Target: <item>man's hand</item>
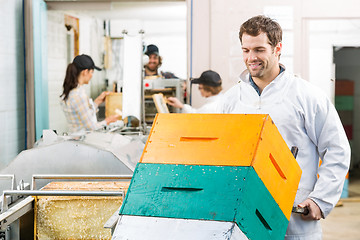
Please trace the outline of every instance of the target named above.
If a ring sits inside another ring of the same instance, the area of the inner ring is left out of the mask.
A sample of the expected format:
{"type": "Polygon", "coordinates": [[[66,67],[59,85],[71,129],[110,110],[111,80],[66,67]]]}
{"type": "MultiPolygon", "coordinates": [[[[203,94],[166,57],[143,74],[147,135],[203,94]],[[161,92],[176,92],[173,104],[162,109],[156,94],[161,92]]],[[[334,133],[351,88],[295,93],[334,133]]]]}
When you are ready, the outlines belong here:
{"type": "Polygon", "coordinates": [[[306,207],[309,211],[310,212],[306,215],[301,215],[303,220],[319,220],[322,218],[322,214],[320,209],[318,205],[312,200],[310,199],[306,199],[305,201],[299,204],[298,203],[298,207],[302,207],[302,208],[306,207]]]}
{"type": "Polygon", "coordinates": [[[168,97],[167,100],[167,104],[168,104],[174,107],[182,109],[184,106],[177,98],[173,97],[168,97]]]}

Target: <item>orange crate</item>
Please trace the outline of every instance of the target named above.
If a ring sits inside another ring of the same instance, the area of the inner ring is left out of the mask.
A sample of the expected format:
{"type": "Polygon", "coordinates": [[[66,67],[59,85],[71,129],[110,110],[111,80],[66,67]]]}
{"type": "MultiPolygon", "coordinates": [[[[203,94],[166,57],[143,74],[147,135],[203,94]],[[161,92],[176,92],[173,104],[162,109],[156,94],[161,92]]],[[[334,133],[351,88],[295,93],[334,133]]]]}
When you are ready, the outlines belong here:
{"type": "Polygon", "coordinates": [[[142,155],[140,162],[145,163],[198,165],[233,166],[252,166],[288,219],[290,218],[291,210],[301,175],[301,169],[292,155],[287,145],[276,128],[269,115],[261,114],[157,114],[152,129],[142,155]]]}
{"type": "Polygon", "coordinates": [[[338,78],[335,82],[335,95],[340,95],[353,96],[354,94],[354,81],[350,80],[338,80],[338,78]]]}

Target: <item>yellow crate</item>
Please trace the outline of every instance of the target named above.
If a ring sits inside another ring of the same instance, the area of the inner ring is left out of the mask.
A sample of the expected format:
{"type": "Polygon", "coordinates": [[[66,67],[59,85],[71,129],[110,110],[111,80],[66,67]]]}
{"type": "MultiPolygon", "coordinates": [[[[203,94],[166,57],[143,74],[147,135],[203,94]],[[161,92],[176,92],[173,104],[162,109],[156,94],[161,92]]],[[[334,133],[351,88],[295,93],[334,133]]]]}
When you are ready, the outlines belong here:
{"type": "Polygon", "coordinates": [[[198,165],[233,166],[252,166],[271,194],[280,207],[286,217],[290,219],[291,210],[301,175],[301,169],[292,155],[287,145],[276,128],[269,115],[261,114],[157,114],[140,162],[145,163],[198,165]]]}

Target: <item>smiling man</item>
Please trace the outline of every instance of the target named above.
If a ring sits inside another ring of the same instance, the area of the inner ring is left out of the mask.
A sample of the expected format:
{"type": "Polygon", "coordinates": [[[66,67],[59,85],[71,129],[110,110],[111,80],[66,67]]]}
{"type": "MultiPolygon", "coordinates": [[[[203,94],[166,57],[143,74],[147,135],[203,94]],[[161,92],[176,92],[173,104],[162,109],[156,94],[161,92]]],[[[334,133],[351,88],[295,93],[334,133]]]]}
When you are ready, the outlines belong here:
{"type": "Polygon", "coordinates": [[[162,63],[162,59],[160,55],[159,54],[159,50],[157,46],[152,44],[151,44],[147,46],[147,49],[145,53],[149,58],[149,60],[148,64],[145,65],[145,77],[149,77],[152,76],[157,77],[161,77],[161,76],[158,72],[158,70],[162,63]]]}
{"type": "Polygon", "coordinates": [[[240,82],[223,95],[219,111],[224,113],[261,114],[269,114],[274,122],[289,148],[296,145],[299,149],[297,161],[302,170],[302,176],[298,188],[294,206],[306,207],[310,212],[306,215],[292,214],[285,238],[289,240],[318,240],[322,238],[321,228],[319,220],[326,217],[336,204],[340,197],[343,185],[350,161],[350,147],[338,115],[333,105],[325,95],[322,90],[317,88],[306,81],[293,75],[279,62],[282,49],[282,30],[279,24],[270,18],[263,16],[255,16],[241,25],[239,36],[243,52],[243,59],[247,68],[240,76],[240,82]],[[319,158],[323,160],[319,168],[319,158]]]}

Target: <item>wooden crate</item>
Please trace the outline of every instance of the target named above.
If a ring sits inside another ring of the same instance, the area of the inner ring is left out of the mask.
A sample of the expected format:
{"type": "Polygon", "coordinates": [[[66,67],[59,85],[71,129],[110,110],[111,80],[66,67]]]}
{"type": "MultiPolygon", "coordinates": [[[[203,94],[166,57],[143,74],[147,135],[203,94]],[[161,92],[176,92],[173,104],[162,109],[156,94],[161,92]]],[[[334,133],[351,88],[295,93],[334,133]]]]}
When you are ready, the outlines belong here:
{"type": "MultiPolygon", "coordinates": [[[[112,92],[105,98],[105,117],[106,117],[117,114],[116,109],[122,111],[122,93],[112,92]]],[[[121,118],[122,117],[119,117],[119,121],[121,118]]]]}
{"type": "Polygon", "coordinates": [[[269,115],[259,114],[158,114],[156,118],[141,158],[140,162],[145,163],[200,165],[225,166],[252,166],[255,170],[287,218],[290,219],[291,212],[301,174],[301,170],[281,136],[269,115]]]}
{"type": "MultiPolygon", "coordinates": [[[[123,197],[97,197],[71,196],[67,197],[61,196],[40,196],[35,198],[35,225],[34,240],[63,239],[61,240],[90,239],[98,240],[107,239],[111,240],[111,230],[103,227],[106,222],[117,210],[122,205],[123,197]]],[[[42,189],[43,191],[54,190],[103,191],[118,191],[122,190],[127,191],[130,182],[51,182],[42,189]]]]}
{"type": "Polygon", "coordinates": [[[255,171],[253,167],[215,166],[162,164],[150,164],[138,163],[130,187],[119,214],[125,215],[146,216],[168,218],[208,220],[230,222],[236,222],[243,233],[250,239],[283,239],[288,225],[288,220],[283,213],[255,171]]]}
{"type": "Polygon", "coordinates": [[[354,88],[355,86],[354,81],[350,80],[338,80],[338,78],[335,82],[335,95],[346,95],[350,96],[354,95],[354,88]]]}
{"type": "Polygon", "coordinates": [[[338,110],[338,113],[340,118],[343,125],[352,125],[354,121],[353,122],[354,118],[354,112],[351,110],[338,110]]]}
{"type": "Polygon", "coordinates": [[[341,110],[344,111],[344,110],[351,111],[354,109],[354,97],[352,96],[335,96],[335,106],[337,110],[341,110]]]}

